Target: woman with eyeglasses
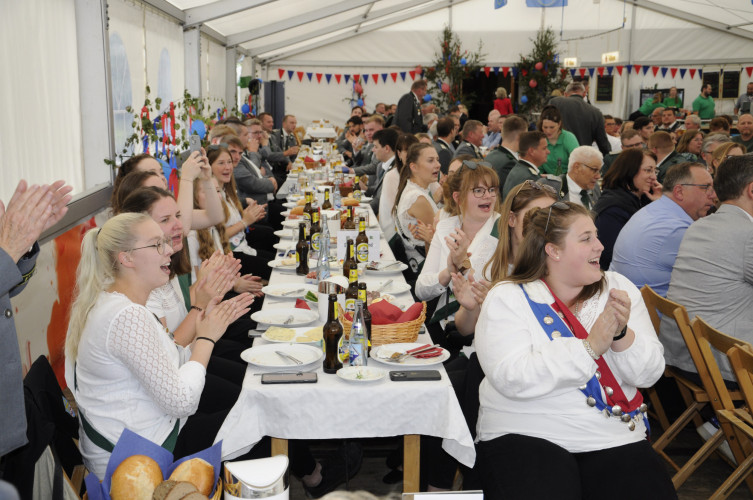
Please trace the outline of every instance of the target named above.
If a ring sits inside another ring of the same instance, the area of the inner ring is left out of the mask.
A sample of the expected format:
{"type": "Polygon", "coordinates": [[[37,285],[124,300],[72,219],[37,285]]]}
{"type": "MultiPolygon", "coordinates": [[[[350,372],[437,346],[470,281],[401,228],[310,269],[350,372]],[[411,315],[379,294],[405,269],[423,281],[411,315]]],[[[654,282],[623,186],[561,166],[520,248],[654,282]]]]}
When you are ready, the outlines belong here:
{"type": "Polygon", "coordinates": [[[477,461],[485,497],[512,499],[652,498],[671,499],[678,498],[663,463],[646,438],[646,408],[637,387],[649,387],[657,381],[665,368],[663,352],[638,289],[626,278],[614,272],[602,272],[598,263],[603,249],[590,213],[583,207],[570,202],[556,202],[548,208],[533,208],[525,217],[523,238],[512,274],[496,282],[484,301],[476,330],[477,355],[485,376],[479,388],[480,406],[477,430],[477,461]]]}
{"type": "Polygon", "coordinates": [[[723,161],[732,156],[740,156],[746,154],[747,150],[745,146],[734,142],[727,142],[720,144],[714,149],[710,163],[707,165],[707,169],[714,178],[717,170],[723,161]]]}
{"type": "Polygon", "coordinates": [[[607,270],[611,262],[613,249],[618,235],[622,228],[635,212],[652,201],[660,198],[662,193],[662,185],[657,181],[656,155],[650,151],[638,149],[628,149],[622,151],[605,175],[602,184],[602,192],[593,209],[596,214],[595,222],[601,242],[605,246],[600,258],[601,269],[607,270]]]}
{"type": "Polygon", "coordinates": [[[537,130],[545,133],[549,151],[546,162],[540,167],[540,171],[544,173],[556,175],[561,175],[567,172],[568,168],[568,161],[570,153],[579,146],[577,138],[569,131],[562,129],[562,119],[559,110],[553,106],[545,106],[542,111],[540,118],[537,124],[537,130]]]}
{"type": "Polygon", "coordinates": [[[397,233],[402,239],[408,259],[409,270],[411,274],[417,277],[425,260],[433,235],[433,221],[438,208],[429,189],[430,185],[436,181],[440,168],[437,151],[430,144],[419,143],[409,147],[406,157],[405,164],[401,173],[393,210],[397,233]]]}
{"type": "Polygon", "coordinates": [[[80,449],[87,467],[102,480],[113,445],[126,428],[172,451],[177,459],[210,446],[233,402],[226,402],[224,412],[215,413],[217,409],[204,401],[218,394],[203,394],[207,366],[215,344],[233,319],[249,311],[243,300],[221,302],[215,297],[196,317],[196,337],[185,347],[176,344],[156,317],[146,306],[151,291],[167,284],[170,279],[172,248],[162,228],[148,214],[124,213],[109,220],[102,227],[90,230],[84,237],[77,275],[76,296],[72,306],[66,341],[66,381],[74,392],[81,419],[80,449]]]}

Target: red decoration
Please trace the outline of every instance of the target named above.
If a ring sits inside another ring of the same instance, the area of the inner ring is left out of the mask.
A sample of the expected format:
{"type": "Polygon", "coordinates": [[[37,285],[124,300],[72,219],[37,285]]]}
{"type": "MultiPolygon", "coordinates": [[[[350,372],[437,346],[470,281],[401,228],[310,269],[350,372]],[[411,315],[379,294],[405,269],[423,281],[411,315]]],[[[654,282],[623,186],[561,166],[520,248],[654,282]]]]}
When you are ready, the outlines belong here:
{"type": "Polygon", "coordinates": [[[641,69],[641,65],[634,65],[633,67],[634,73],[639,74],[640,74],[641,69]]]}
{"type": "Polygon", "coordinates": [[[392,77],[393,82],[396,82],[397,76],[398,74],[395,72],[391,73],[390,72],[391,79],[392,77]]]}
{"type": "Polygon", "coordinates": [[[378,83],[379,75],[375,73],[376,74],[372,74],[372,77],[373,81],[375,84],[378,83]]]}
{"type": "Polygon", "coordinates": [[[360,83],[355,83],[354,88],[355,92],[360,95],[361,94],[363,93],[363,89],[360,83]]]}
{"type": "Polygon", "coordinates": [[[449,92],[450,88],[449,84],[445,82],[444,84],[443,82],[441,86],[442,92],[447,93],[449,92]]]}
{"type": "Polygon", "coordinates": [[[352,78],[353,78],[353,79],[356,83],[359,82],[360,78],[360,75],[356,74],[354,74],[352,78]]]}
{"type": "Polygon", "coordinates": [[[695,68],[692,68],[689,70],[690,74],[692,80],[694,78],[696,73],[696,69],[695,68]]]}
{"type": "Polygon", "coordinates": [[[567,69],[563,68],[562,69],[561,67],[560,72],[563,78],[565,77],[567,73],[567,69]]]}
{"type": "Polygon", "coordinates": [[[654,76],[655,77],[656,77],[659,70],[659,67],[657,66],[652,66],[651,69],[654,76]]]}
{"type": "Polygon", "coordinates": [[[535,65],[535,69],[541,71],[543,67],[543,63],[541,62],[537,62],[535,65]]]}
{"type": "Polygon", "coordinates": [[[414,70],[416,74],[421,74],[423,71],[423,69],[421,65],[417,65],[414,70]]]}
{"type": "Polygon", "coordinates": [[[751,76],[753,72],[753,67],[746,67],[746,71],[748,75],[748,77],[752,77],[751,76]]]}
{"type": "Polygon", "coordinates": [[[304,72],[300,71],[299,72],[298,70],[297,75],[299,79],[299,81],[302,81],[303,75],[304,77],[304,72]]]}
{"type": "Polygon", "coordinates": [[[410,72],[409,70],[409,74],[412,80],[415,80],[416,72],[415,70],[411,70],[410,72]]]}
{"type": "Polygon", "coordinates": [[[506,77],[507,77],[508,74],[510,69],[509,67],[502,67],[503,76],[506,77]]]}
{"type": "Polygon", "coordinates": [[[338,83],[342,82],[341,81],[341,79],[342,75],[340,74],[336,74],[334,75],[337,82],[338,83]]]}
{"type": "Polygon", "coordinates": [[[488,67],[484,67],[484,69],[483,69],[486,76],[489,77],[491,68],[487,66],[488,67]]]}
{"type": "Polygon", "coordinates": [[[318,83],[320,83],[323,75],[322,73],[316,73],[315,75],[318,83]]]}
{"type": "Polygon", "coordinates": [[[586,68],[579,68],[579,73],[581,77],[585,77],[584,76],[586,72],[586,68]]]}
{"type": "Polygon", "coordinates": [[[603,67],[599,67],[598,66],[597,71],[599,75],[599,76],[603,76],[605,68],[603,67]]]}
{"type": "Polygon", "coordinates": [[[525,69],[521,69],[521,73],[524,77],[525,76],[528,74],[528,71],[525,69]]]}
{"type": "Polygon", "coordinates": [[[624,66],[619,65],[617,66],[616,67],[617,71],[620,76],[622,76],[624,66]]]}
{"type": "Polygon", "coordinates": [[[674,78],[678,70],[678,68],[673,68],[675,67],[671,68],[670,67],[671,76],[674,78]]]}
{"type": "Polygon", "coordinates": [[[538,84],[538,83],[535,79],[531,79],[529,82],[529,86],[532,88],[536,88],[538,84]]]}
{"type": "Polygon", "coordinates": [[[284,69],[280,68],[278,71],[279,79],[282,79],[284,75],[285,71],[284,69]]]}

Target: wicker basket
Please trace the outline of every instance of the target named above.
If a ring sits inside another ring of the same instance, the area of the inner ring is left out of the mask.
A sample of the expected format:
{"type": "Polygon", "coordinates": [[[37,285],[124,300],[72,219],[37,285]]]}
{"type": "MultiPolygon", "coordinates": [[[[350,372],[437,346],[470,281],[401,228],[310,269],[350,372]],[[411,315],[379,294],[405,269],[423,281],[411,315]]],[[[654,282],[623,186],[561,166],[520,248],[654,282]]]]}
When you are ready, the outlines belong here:
{"type": "MultiPolygon", "coordinates": [[[[422,312],[415,320],[403,323],[399,323],[384,325],[372,325],[371,340],[372,346],[376,346],[395,343],[411,343],[417,340],[419,331],[425,320],[426,316],[426,303],[423,302],[422,312]]],[[[339,318],[342,325],[345,338],[349,337],[352,322],[347,319],[341,306],[338,303],[339,314],[339,318]]]]}
{"type": "Polygon", "coordinates": [[[314,169],[320,166],[320,163],[316,161],[304,161],[304,164],[307,169],[314,169]]]}

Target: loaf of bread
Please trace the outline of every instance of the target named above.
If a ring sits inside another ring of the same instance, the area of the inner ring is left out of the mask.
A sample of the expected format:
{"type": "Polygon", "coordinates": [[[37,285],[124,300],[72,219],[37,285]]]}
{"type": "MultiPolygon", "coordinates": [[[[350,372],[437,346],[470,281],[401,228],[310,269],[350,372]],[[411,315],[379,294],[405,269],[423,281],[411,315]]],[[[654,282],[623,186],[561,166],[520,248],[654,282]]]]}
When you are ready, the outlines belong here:
{"type": "Polygon", "coordinates": [[[201,494],[207,496],[212,492],[214,481],[214,470],[213,466],[204,460],[199,458],[194,458],[181,463],[172,473],[169,479],[180,481],[187,481],[193,484],[201,494]]]}
{"type": "Polygon", "coordinates": [[[151,499],[156,488],[163,480],[163,474],[158,464],[152,458],[142,455],[134,455],[122,461],[112,475],[110,494],[112,500],[147,500],[151,499]]]}
{"type": "Polygon", "coordinates": [[[303,215],[303,211],[304,207],[302,206],[296,206],[290,210],[290,215],[303,215]]]}
{"type": "Polygon", "coordinates": [[[154,493],[152,500],[189,500],[197,498],[201,499],[205,499],[208,497],[200,494],[195,486],[188,482],[184,481],[166,480],[158,486],[154,493]]]}
{"type": "Polygon", "coordinates": [[[359,201],[354,198],[348,197],[342,199],[342,205],[345,206],[357,206],[359,205],[359,201]]]}
{"type": "Polygon", "coordinates": [[[300,199],[296,202],[298,207],[299,206],[301,207],[305,206],[306,202],[305,198],[301,198],[303,199],[300,199]]]}

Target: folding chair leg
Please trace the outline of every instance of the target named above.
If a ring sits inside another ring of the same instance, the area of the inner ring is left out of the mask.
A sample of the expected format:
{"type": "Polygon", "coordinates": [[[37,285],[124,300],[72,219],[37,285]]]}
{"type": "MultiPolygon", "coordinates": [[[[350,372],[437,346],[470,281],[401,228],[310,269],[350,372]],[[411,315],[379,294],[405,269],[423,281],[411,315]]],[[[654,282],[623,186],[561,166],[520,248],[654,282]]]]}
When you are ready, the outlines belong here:
{"type": "Polygon", "coordinates": [[[751,455],[743,462],[740,465],[714,493],[710,498],[712,500],[725,500],[731,493],[735,491],[742,481],[749,477],[750,474],[753,469],[753,455],[751,455]]]}
{"type": "MultiPolygon", "coordinates": [[[[686,387],[679,383],[677,384],[680,392],[682,398],[686,406],[687,407],[691,405],[694,401],[691,391],[686,387]]],[[[703,420],[699,414],[694,417],[694,421],[697,427],[698,427],[704,424],[703,420]]]]}
{"type": "Polygon", "coordinates": [[[669,428],[670,424],[667,417],[657,393],[654,387],[646,389],[647,394],[651,403],[651,407],[663,431],[665,431],[669,428]]]}
{"type": "Polygon", "coordinates": [[[682,485],[692,474],[724,441],[724,432],[720,429],[695,453],[677,473],[673,476],[672,481],[676,491],[682,486],[682,485]]]}
{"type": "Polygon", "coordinates": [[[698,415],[700,411],[707,403],[701,402],[691,402],[686,409],[665,431],[660,438],[656,440],[652,446],[654,450],[658,452],[663,451],[666,446],[686,427],[694,416],[698,415]]]}

